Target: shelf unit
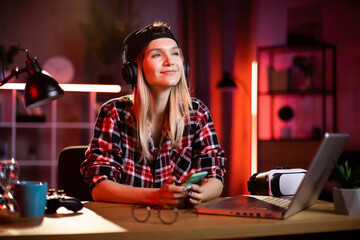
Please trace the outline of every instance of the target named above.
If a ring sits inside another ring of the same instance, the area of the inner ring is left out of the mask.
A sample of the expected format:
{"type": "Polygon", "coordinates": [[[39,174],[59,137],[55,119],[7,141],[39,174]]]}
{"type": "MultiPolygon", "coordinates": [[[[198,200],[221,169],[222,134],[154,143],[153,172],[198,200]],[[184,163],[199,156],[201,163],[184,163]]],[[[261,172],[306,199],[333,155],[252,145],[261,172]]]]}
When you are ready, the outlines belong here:
{"type": "Polygon", "coordinates": [[[259,170],[265,171],[275,167],[284,167],[284,159],[290,158],[295,159],[290,167],[306,167],[316,149],[319,142],[325,132],[337,132],[336,111],[336,51],[333,45],[323,42],[311,45],[280,46],[262,47],[257,49],[258,69],[258,162],[259,170]],[[273,148],[281,149],[284,151],[277,151],[273,148]]]}
{"type": "Polygon", "coordinates": [[[48,182],[50,188],[57,188],[57,174],[58,154],[62,148],[73,145],[85,145],[89,143],[92,136],[97,113],[97,93],[118,93],[121,89],[119,85],[76,84],[59,84],[65,90],[65,96],[42,107],[36,110],[41,111],[45,121],[41,121],[29,122],[29,118],[26,122],[20,122],[17,116],[19,109],[26,112],[27,110],[23,107],[21,94],[25,84],[7,84],[0,88],[0,139],[4,157],[13,157],[20,163],[20,179],[25,180],[36,180],[48,182]],[[76,117],[71,117],[73,113],[76,117]],[[8,152],[3,150],[8,148],[8,152]]]}

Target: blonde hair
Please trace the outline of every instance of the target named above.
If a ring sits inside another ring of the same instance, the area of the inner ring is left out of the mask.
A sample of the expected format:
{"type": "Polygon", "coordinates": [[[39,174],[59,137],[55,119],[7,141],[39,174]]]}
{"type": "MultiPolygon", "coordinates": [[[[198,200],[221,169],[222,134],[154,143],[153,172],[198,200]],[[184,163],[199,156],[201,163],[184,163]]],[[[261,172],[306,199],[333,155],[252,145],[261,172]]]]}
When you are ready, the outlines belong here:
{"type": "MultiPolygon", "coordinates": [[[[171,145],[175,148],[179,146],[184,130],[186,121],[189,120],[189,109],[192,109],[191,99],[185,75],[184,67],[182,67],[182,73],[179,82],[171,89],[168,104],[168,109],[165,114],[165,123],[166,130],[171,141],[171,145]]],[[[144,77],[142,67],[142,63],[144,56],[144,49],[137,57],[138,72],[137,73],[137,83],[134,87],[133,91],[134,101],[134,108],[136,116],[137,132],[137,144],[141,151],[140,161],[145,157],[152,161],[153,157],[149,149],[149,134],[147,122],[147,116],[149,109],[150,92],[149,87],[144,77]]]]}

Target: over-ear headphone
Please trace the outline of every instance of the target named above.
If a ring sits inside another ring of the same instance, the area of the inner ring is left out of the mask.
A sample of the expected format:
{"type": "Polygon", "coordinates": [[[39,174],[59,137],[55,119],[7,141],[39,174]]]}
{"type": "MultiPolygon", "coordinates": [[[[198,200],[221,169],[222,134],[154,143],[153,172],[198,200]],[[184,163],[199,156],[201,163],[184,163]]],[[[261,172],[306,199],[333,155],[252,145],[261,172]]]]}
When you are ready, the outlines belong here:
{"type": "Polygon", "coordinates": [[[122,70],[122,75],[125,82],[129,85],[136,85],[137,79],[137,64],[134,62],[125,62],[127,63],[123,63],[122,70]]]}
{"type": "MultiPolygon", "coordinates": [[[[170,38],[174,40],[177,44],[180,47],[177,41],[174,36],[171,32],[168,27],[164,26],[158,26],[150,25],[146,27],[135,31],[129,34],[124,41],[122,49],[122,64],[123,62],[122,71],[122,75],[125,82],[130,85],[136,85],[137,81],[137,77],[138,67],[135,60],[138,55],[150,41],[160,38],[170,38]]],[[[183,60],[183,65],[186,79],[188,78],[190,69],[188,64],[183,60]]]]}

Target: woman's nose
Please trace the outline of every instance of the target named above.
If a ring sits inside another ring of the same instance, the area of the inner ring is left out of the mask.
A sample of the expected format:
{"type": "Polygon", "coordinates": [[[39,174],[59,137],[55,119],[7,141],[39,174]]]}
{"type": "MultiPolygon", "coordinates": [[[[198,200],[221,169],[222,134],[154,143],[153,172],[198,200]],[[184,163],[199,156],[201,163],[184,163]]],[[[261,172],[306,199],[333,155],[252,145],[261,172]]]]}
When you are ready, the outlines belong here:
{"type": "Polygon", "coordinates": [[[164,64],[167,65],[172,65],[173,64],[173,60],[171,55],[167,53],[168,54],[164,54],[164,64]]]}

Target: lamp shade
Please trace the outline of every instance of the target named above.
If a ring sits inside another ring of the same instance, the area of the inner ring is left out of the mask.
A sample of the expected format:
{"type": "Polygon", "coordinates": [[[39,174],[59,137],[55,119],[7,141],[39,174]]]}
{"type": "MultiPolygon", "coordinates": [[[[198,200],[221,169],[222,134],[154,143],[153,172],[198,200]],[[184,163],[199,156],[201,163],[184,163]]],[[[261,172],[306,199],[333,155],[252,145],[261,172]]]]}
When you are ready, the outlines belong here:
{"type": "Polygon", "coordinates": [[[224,71],[223,76],[220,82],[218,83],[217,87],[221,89],[230,90],[236,89],[237,87],[235,83],[231,78],[229,74],[230,73],[225,72],[224,71]]]}
{"type": "Polygon", "coordinates": [[[59,85],[57,81],[55,81],[52,77],[40,71],[30,74],[25,86],[24,95],[25,107],[30,108],[37,107],[63,96],[64,92],[59,85]]]}

